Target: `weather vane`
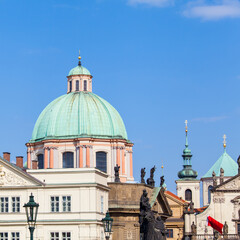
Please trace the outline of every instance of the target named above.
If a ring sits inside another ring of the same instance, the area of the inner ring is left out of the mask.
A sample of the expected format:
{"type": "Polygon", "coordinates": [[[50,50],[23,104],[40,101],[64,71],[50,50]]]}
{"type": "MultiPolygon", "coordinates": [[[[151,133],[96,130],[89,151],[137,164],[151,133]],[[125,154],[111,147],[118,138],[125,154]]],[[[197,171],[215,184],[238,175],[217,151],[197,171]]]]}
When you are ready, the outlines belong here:
{"type": "Polygon", "coordinates": [[[226,147],[226,135],[224,133],[223,138],[223,146],[225,150],[226,147]]]}

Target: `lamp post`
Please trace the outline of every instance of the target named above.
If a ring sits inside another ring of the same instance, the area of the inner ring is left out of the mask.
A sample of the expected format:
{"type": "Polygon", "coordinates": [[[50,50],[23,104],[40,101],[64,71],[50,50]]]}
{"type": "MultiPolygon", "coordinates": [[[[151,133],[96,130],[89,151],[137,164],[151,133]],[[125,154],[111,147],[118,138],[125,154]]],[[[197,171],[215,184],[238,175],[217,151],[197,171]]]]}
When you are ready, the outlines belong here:
{"type": "Polygon", "coordinates": [[[33,233],[35,229],[35,227],[37,216],[39,204],[38,204],[34,201],[34,197],[31,192],[31,195],[29,197],[29,202],[25,204],[24,204],[23,208],[24,207],[26,211],[27,220],[29,228],[30,234],[30,240],[33,240],[33,233]]]}
{"type": "Polygon", "coordinates": [[[109,212],[107,211],[105,218],[102,219],[102,221],[104,225],[104,231],[106,239],[107,240],[111,239],[110,238],[110,234],[112,233],[112,226],[113,220],[110,216],[109,212]]]}

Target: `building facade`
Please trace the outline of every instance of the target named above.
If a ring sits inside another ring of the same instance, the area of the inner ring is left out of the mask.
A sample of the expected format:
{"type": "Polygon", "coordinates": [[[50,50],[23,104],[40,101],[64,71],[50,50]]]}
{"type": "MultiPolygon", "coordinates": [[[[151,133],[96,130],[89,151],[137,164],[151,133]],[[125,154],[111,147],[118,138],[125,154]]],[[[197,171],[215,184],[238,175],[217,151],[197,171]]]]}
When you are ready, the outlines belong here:
{"type": "Polygon", "coordinates": [[[172,214],[172,213],[165,194],[165,189],[162,187],[152,187],[148,185],[144,184],[134,183],[107,183],[110,189],[109,196],[109,210],[110,214],[113,219],[113,231],[112,240],[140,240],[140,226],[139,222],[140,206],[140,199],[143,193],[144,188],[147,191],[151,208],[154,211],[156,219],[159,215],[165,222],[172,214]]]}
{"type": "Polygon", "coordinates": [[[101,171],[94,168],[70,169],[63,169],[59,170],[51,169],[29,170],[25,171],[4,159],[0,158],[0,173],[1,177],[0,184],[0,210],[1,214],[0,227],[0,239],[5,240],[10,240],[30,239],[26,218],[25,210],[22,206],[29,201],[29,197],[32,193],[36,201],[39,205],[36,228],[34,235],[35,239],[42,240],[48,240],[95,239],[104,239],[104,234],[101,220],[105,215],[108,208],[108,195],[109,189],[107,185],[107,175],[101,171]]]}
{"type": "Polygon", "coordinates": [[[67,93],[52,101],[42,112],[36,121],[30,141],[26,144],[27,148],[27,165],[23,169],[23,157],[18,157],[15,165],[10,162],[10,153],[4,153],[4,157],[0,159],[0,211],[1,215],[0,224],[0,240],[15,240],[30,239],[25,213],[22,205],[28,201],[30,194],[34,195],[35,201],[40,204],[34,238],[38,240],[101,240],[105,239],[102,221],[108,209],[108,201],[109,187],[107,183],[114,181],[114,168],[117,163],[120,168],[120,176],[121,182],[133,182],[132,143],[128,140],[126,129],[122,119],[116,109],[105,100],[92,92],[92,76],[88,70],[82,66],[80,55],[78,66],[72,69],[67,76],[67,93]]]}

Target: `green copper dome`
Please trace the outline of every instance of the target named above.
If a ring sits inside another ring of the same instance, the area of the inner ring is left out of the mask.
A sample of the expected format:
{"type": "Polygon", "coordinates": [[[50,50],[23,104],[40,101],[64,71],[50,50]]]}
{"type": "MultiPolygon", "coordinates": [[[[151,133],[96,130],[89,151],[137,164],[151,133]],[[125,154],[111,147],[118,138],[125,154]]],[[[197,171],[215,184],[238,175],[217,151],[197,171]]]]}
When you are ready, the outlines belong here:
{"type": "Polygon", "coordinates": [[[79,64],[78,66],[70,70],[70,71],[68,75],[68,76],[77,75],[88,75],[92,76],[91,75],[88,69],[87,69],[79,64]]]}
{"type": "Polygon", "coordinates": [[[212,174],[213,170],[216,174],[216,176],[220,176],[220,169],[223,168],[224,172],[224,176],[229,177],[231,177],[237,175],[238,171],[238,165],[229,155],[226,151],[226,149],[224,149],[224,152],[220,157],[208,171],[202,178],[211,178],[212,176],[212,174]]]}
{"type": "Polygon", "coordinates": [[[127,133],[122,119],[117,110],[106,101],[95,94],[88,92],[73,92],[61,96],[50,103],[41,113],[35,125],[30,142],[35,142],[50,139],[68,139],[88,137],[94,138],[115,139],[127,139],[127,133]]]}

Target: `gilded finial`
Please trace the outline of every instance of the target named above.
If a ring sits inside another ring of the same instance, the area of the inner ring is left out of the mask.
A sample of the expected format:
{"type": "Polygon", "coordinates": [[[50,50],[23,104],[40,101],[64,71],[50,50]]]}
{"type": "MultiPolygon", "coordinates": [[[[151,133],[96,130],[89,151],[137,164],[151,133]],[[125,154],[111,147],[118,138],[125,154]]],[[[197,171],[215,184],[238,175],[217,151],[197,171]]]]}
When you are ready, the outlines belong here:
{"type": "Polygon", "coordinates": [[[188,122],[189,121],[185,120],[185,131],[187,134],[188,130],[188,124],[187,126],[188,122]]]}
{"type": "Polygon", "coordinates": [[[224,133],[223,138],[223,146],[225,150],[226,147],[226,135],[224,133]]]}
{"type": "Polygon", "coordinates": [[[80,51],[79,49],[79,54],[78,58],[79,60],[78,65],[81,66],[81,60],[80,51]]]}

